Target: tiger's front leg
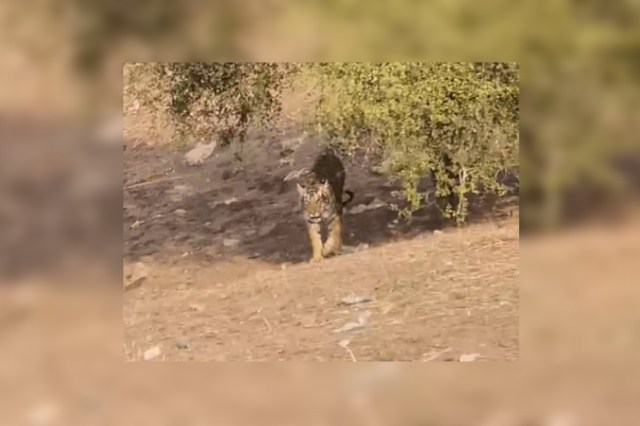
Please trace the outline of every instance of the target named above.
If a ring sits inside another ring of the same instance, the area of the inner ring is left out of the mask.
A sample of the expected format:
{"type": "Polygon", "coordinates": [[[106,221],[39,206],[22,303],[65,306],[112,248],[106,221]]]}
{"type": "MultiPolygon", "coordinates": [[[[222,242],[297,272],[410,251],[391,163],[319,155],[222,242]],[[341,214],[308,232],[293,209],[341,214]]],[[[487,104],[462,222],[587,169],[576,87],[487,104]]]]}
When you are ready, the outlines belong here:
{"type": "Polygon", "coordinates": [[[320,224],[314,223],[307,223],[307,228],[312,248],[312,258],[309,260],[312,262],[317,262],[322,260],[323,247],[320,229],[320,224]]]}
{"type": "Polygon", "coordinates": [[[329,223],[328,237],[324,247],[322,251],[322,256],[328,256],[334,254],[339,254],[342,248],[342,219],[341,215],[336,215],[329,223]]]}

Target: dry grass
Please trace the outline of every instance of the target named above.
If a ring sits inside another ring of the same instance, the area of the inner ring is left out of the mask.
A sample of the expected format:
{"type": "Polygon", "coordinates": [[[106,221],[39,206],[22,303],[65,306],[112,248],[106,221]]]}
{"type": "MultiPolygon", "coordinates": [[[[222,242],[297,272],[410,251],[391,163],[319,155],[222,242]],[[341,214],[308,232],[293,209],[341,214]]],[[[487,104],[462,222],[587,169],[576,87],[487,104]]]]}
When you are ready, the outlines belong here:
{"type": "MultiPolygon", "coordinates": [[[[307,264],[276,266],[252,262],[252,270],[245,270],[248,262],[189,267],[190,284],[184,285],[184,273],[177,269],[168,270],[157,264],[158,273],[140,289],[127,293],[125,300],[126,344],[133,348],[164,344],[167,360],[352,360],[428,360],[456,359],[461,353],[479,353],[483,360],[514,360],[518,358],[518,219],[512,219],[499,227],[491,222],[440,234],[430,234],[411,240],[394,242],[367,250],[326,260],[321,265],[307,264]],[[370,316],[363,328],[337,334],[332,331],[353,320],[370,311],[370,316]],[[349,306],[339,304],[340,299],[351,294],[375,296],[375,302],[349,306]],[[190,351],[176,350],[174,341],[187,338],[191,345],[190,351]],[[202,309],[193,309],[195,303],[202,305],[202,309]]],[[[139,359],[135,351],[129,351],[127,359],[139,359]]]]}

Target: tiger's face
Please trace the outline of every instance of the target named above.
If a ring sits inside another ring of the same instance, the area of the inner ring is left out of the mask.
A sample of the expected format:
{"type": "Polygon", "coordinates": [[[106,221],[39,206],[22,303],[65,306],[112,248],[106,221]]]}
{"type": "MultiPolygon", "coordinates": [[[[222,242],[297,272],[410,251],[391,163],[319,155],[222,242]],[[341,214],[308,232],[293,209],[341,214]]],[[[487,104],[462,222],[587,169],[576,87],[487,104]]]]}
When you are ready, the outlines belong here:
{"type": "Polygon", "coordinates": [[[323,220],[328,220],[334,212],[333,194],[329,182],[325,179],[309,174],[300,179],[297,184],[297,188],[302,206],[305,220],[310,223],[319,223],[323,220]]]}

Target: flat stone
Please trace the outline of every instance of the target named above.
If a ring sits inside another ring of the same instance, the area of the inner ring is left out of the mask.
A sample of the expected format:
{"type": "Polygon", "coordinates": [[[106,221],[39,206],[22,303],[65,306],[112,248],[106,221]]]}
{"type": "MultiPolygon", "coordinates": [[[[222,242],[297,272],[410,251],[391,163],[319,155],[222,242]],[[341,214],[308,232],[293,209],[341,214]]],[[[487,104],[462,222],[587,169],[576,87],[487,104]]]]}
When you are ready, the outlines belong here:
{"type": "Polygon", "coordinates": [[[153,347],[148,349],[144,352],[143,357],[145,361],[148,361],[156,358],[162,354],[162,352],[160,346],[155,346],[153,347]]]}
{"type": "Polygon", "coordinates": [[[225,247],[235,247],[239,245],[240,241],[237,239],[225,238],[223,241],[224,248],[225,247]]]}
{"type": "Polygon", "coordinates": [[[277,224],[275,223],[269,223],[271,224],[266,224],[261,226],[258,231],[258,236],[263,237],[269,234],[276,228],[277,224]]]}
{"type": "Polygon", "coordinates": [[[208,144],[201,143],[197,145],[192,149],[185,154],[185,160],[186,164],[193,166],[203,164],[206,159],[210,157],[213,153],[217,145],[216,141],[208,144]]]}

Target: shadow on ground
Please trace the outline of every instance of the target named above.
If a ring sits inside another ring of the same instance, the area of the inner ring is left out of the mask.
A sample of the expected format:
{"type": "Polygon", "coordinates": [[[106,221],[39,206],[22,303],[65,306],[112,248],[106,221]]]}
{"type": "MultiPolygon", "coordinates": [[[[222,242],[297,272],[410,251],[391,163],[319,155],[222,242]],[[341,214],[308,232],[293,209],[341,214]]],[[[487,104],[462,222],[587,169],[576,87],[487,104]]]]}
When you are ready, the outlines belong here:
{"type": "MultiPolygon", "coordinates": [[[[163,146],[142,145],[135,147],[127,144],[124,154],[124,188],[123,227],[125,260],[136,260],[145,256],[181,255],[194,256],[205,261],[215,261],[231,255],[240,255],[276,263],[305,261],[311,255],[305,228],[298,207],[297,196],[293,182],[283,182],[284,177],[293,170],[310,165],[319,149],[319,140],[303,140],[298,134],[286,134],[255,139],[244,144],[240,153],[231,149],[220,149],[201,166],[186,166],[183,161],[183,152],[163,146]]],[[[393,195],[399,186],[372,172],[362,162],[345,160],[347,175],[346,186],[357,194],[345,214],[344,243],[348,249],[362,244],[375,245],[392,240],[406,238],[430,230],[440,229],[449,225],[434,206],[421,209],[407,222],[396,222],[396,214],[387,204],[399,201],[393,195]]],[[[487,216],[485,207],[474,211],[474,218],[479,219],[487,216]]]]}

